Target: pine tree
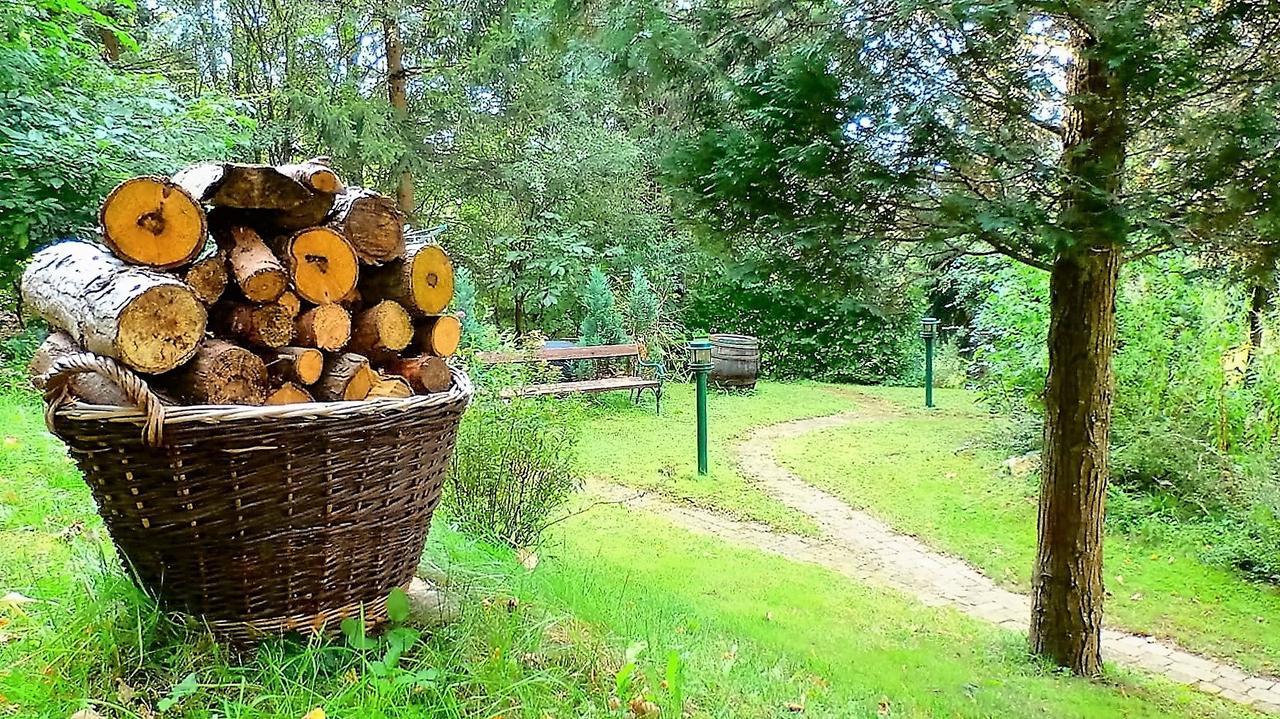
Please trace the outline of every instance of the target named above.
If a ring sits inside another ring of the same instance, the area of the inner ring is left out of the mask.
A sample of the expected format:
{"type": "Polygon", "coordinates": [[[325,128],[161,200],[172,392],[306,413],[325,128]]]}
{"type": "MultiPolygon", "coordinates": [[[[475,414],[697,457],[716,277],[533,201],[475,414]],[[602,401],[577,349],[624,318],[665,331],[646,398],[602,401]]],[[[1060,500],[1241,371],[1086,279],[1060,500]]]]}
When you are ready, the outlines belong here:
{"type": "Polygon", "coordinates": [[[661,350],[655,341],[659,321],[660,303],[658,296],[645,274],[642,268],[637,267],[632,270],[631,281],[627,296],[627,316],[629,328],[634,339],[645,344],[652,358],[660,358],[661,350]]]}
{"type": "Polygon", "coordinates": [[[599,267],[593,267],[589,272],[582,293],[582,302],[584,313],[580,326],[579,345],[588,346],[622,343],[627,341],[621,317],[616,308],[615,298],[607,277],[599,267]]]}

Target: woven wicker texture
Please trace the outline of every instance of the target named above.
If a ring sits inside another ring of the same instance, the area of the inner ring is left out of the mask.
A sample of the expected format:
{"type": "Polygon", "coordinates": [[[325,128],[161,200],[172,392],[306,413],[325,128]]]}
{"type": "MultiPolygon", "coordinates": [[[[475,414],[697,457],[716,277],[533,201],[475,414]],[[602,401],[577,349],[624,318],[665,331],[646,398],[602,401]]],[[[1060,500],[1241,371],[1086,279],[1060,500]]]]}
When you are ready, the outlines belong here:
{"type": "Polygon", "coordinates": [[[341,618],[363,614],[369,625],[384,619],[387,592],[411,581],[454,447],[459,422],[473,392],[466,374],[454,369],[452,387],[446,392],[411,398],[256,407],[224,406],[164,407],[125,381],[121,384],[144,409],[91,406],[70,401],[63,389],[70,374],[91,370],[115,379],[127,371],[105,357],[79,355],[58,360],[45,378],[51,428],[66,443],[89,484],[113,540],[143,588],[171,609],[198,615],[216,631],[234,640],[252,640],[264,633],[336,627],[341,618]]]}

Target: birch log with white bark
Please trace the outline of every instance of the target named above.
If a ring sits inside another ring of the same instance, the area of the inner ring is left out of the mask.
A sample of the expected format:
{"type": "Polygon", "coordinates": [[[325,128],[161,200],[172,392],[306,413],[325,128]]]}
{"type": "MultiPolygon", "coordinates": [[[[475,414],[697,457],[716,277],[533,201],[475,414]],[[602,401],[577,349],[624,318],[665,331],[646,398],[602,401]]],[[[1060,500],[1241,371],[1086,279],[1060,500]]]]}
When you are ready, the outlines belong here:
{"type": "Polygon", "coordinates": [[[23,275],[20,286],[24,304],[52,326],[66,331],[78,344],[90,352],[115,358],[143,373],[163,373],[191,359],[206,329],[206,309],[189,286],[170,275],[126,264],[97,245],[71,240],[47,248],[34,255],[23,275]]]}

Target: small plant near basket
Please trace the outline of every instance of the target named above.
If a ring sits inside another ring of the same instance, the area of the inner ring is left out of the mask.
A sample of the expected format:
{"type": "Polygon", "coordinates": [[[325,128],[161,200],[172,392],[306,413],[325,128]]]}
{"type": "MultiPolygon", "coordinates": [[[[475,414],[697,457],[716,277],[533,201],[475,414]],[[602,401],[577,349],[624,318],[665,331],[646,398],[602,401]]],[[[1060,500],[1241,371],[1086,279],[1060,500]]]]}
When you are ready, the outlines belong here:
{"type": "Polygon", "coordinates": [[[506,402],[491,396],[476,399],[460,427],[457,448],[442,500],[450,520],[468,535],[517,548],[534,545],[579,484],[574,472],[578,406],[571,402],[527,398],[506,402]]]}
{"type": "Polygon", "coordinates": [[[377,636],[368,635],[362,618],[350,617],[341,621],[341,630],[347,645],[364,656],[366,673],[393,688],[411,687],[415,689],[424,689],[437,684],[441,676],[440,671],[433,666],[419,666],[412,668],[402,666],[401,659],[423,636],[418,629],[405,625],[411,614],[410,601],[405,591],[399,587],[392,589],[386,600],[386,613],[389,623],[388,628],[377,636]]]}

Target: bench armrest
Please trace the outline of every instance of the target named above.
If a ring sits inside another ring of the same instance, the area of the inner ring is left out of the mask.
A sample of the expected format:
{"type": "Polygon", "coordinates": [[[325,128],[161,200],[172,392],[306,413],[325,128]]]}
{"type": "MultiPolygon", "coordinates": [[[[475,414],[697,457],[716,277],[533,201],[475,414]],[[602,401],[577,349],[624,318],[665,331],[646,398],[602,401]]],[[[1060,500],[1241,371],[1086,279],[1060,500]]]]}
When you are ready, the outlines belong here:
{"type": "Polygon", "coordinates": [[[654,377],[659,380],[664,380],[667,374],[664,365],[659,359],[651,362],[643,359],[637,358],[637,364],[639,368],[652,370],[654,377]]]}

